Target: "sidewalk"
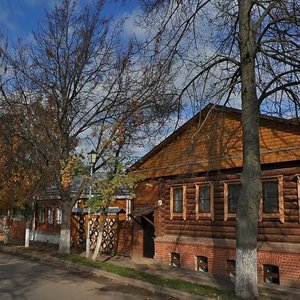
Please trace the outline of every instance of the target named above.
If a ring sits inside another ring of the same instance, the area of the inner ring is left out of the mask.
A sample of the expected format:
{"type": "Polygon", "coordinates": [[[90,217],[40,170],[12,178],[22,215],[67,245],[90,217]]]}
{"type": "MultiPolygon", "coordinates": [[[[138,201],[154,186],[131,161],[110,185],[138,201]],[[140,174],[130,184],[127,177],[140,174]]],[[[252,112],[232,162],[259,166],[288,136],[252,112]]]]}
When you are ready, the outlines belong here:
{"type": "MultiPolygon", "coordinates": [[[[108,260],[111,262],[120,265],[137,269],[148,273],[161,275],[162,274],[169,277],[173,277],[188,281],[193,282],[204,285],[215,287],[221,290],[234,290],[234,282],[231,280],[224,277],[187,269],[178,268],[167,265],[160,264],[149,258],[138,258],[120,257],[116,256],[108,260]]],[[[259,285],[260,292],[261,294],[279,299],[291,300],[300,299],[300,281],[299,284],[299,289],[284,287],[276,285],[266,284],[263,283],[259,285]]]]}
{"type": "MultiPolygon", "coordinates": [[[[9,245],[7,246],[0,243],[0,251],[37,259],[43,263],[52,264],[74,270],[79,271],[86,272],[95,276],[105,277],[123,284],[128,284],[143,288],[153,292],[163,294],[178,299],[207,299],[209,298],[196,296],[168,288],[166,288],[137,280],[124,277],[101,270],[90,268],[82,265],[60,260],[50,255],[57,252],[57,246],[44,244],[34,244],[29,248],[25,249],[20,245],[9,245]]],[[[116,257],[101,257],[101,261],[105,259],[114,264],[136,269],[153,275],[162,275],[173,278],[176,278],[204,285],[215,287],[221,290],[233,290],[234,286],[233,282],[223,277],[212,275],[212,274],[179,268],[175,268],[170,266],[157,263],[152,259],[142,258],[116,257]]],[[[296,299],[300,299],[300,282],[299,289],[294,289],[273,285],[269,285],[263,284],[259,286],[261,294],[274,297],[278,299],[292,300],[296,299]]]]}

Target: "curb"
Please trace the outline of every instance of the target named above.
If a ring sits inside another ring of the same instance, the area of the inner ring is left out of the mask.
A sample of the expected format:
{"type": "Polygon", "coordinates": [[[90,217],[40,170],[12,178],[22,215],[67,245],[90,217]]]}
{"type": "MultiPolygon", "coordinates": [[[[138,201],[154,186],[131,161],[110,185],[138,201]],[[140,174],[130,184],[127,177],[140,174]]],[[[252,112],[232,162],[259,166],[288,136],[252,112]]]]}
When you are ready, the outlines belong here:
{"type": "Polygon", "coordinates": [[[65,268],[65,269],[79,272],[83,272],[87,273],[92,276],[105,278],[121,284],[134,286],[140,288],[144,289],[150,292],[172,297],[176,299],[185,300],[207,300],[212,298],[201,296],[199,296],[165,287],[160,286],[140,280],[128,278],[101,270],[90,267],[88,267],[78,264],[61,260],[57,258],[48,256],[49,255],[44,256],[36,255],[28,253],[25,253],[21,250],[11,247],[0,247],[0,252],[14,254],[27,258],[31,258],[43,263],[56,266],[65,268]]]}

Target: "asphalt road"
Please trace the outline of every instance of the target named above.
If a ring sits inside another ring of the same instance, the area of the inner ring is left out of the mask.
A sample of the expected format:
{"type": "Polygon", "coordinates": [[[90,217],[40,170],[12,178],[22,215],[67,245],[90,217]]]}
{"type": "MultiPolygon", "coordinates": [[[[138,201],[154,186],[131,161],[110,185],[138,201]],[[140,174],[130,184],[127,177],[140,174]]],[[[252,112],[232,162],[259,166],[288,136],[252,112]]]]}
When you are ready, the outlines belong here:
{"type": "Polygon", "coordinates": [[[152,299],[156,300],[161,299],[166,299],[167,297],[149,292],[129,285],[122,285],[108,280],[104,278],[92,277],[87,274],[83,274],[78,272],[74,272],[47,265],[44,265],[36,261],[29,259],[25,259],[19,256],[0,253],[0,299],[5,300],[95,300],[99,299],[104,300],[117,300],[152,299]]]}

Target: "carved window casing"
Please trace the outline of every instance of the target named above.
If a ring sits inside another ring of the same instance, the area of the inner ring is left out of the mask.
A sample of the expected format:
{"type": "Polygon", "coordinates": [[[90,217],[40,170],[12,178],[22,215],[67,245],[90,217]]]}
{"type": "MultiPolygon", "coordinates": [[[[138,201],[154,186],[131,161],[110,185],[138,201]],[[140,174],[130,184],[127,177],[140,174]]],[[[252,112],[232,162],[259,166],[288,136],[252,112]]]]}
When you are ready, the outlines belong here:
{"type": "MultiPolygon", "coordinates": [[[[284,208],[283,185],[283,176],[276,176],[278,177],[262,178],[262,198],[260,199],[259,210],[259,221],[268,220],[278,219],[284,224],[284,208]]],[[[241,190],[241,183],[237,181],[224,182],[224,221],[226,221],[230,218],[235,218],[239,194],[241,190]]],[[[299,213],[299,221],[300,219],[300,211],[299,213]]]]}
{"type": "Polygon", "coordinates": [[[284,223],[284,208],[283,185],[283,176],[277,176],[279,177],[263,178],[262,181],[262,197],[260,201],[259,217],[259,221],[266,220],[275,219],[279,219],[281,223],[284,223]]]}
{"type": "Polygon", "coordinates": [[[174,217],[182,217],[185,221],[186,219],[186,213],[187,199],[186,195],[187,193],[187,189],[186,185],[178,185],[170,187],[170,217],[171,221],[174,217]]]}
{"type": "Polygon", "coordinates": [[[211,218],[211,220],[214,220],[214,186],[212,182],[206,182],[204,183],[200,183],[195,185],[195,189],[196,189],[195,193],[196,205],[196,218],[197,220],[201,218],[211,218]]]}
{"type": "Polygon", "coordinates": [[[229,182],[224,182],[224,221],[227,221],[229,217],[230,218],[235,218],[236,216],[236,212],[239,194],[241,189],[241,185],[240,181],[231,181],[229,182]]]}

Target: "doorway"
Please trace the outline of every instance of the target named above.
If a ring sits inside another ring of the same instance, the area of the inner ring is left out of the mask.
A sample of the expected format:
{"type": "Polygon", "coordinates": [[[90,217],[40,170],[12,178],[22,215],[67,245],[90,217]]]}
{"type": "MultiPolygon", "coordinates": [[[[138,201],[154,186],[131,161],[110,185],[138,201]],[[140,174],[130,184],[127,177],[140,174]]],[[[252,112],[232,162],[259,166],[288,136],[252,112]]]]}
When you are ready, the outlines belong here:
{"type": "Polygon", "coordinates": [[[153,211],[150,213],[142,217],[143,237],[143,256],[149,258],[153,258],[154,256],[154,240],[155,236],[154,219],[154,213],[153,211]]]}

